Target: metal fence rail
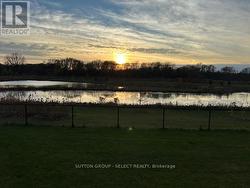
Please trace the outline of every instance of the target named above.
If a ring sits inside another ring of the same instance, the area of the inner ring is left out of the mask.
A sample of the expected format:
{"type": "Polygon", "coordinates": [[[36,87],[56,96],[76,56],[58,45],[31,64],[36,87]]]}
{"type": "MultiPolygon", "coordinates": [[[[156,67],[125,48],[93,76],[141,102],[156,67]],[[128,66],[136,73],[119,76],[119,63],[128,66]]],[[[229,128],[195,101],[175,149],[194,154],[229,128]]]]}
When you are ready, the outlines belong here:
{"type": "Polygon", "coordinates": [[[137,125],[141,120],[142,124],[141,128],[155,128],[170,129],[174,128],[183,129],[194,129],[194,127],[200,130],[205,130],[220,129],[220,125],[224,125],[223,129],[250,129],[250,108],[228,107],[218,107],[176,106],[163,106],[159,105],[139,106],[114,105],[92,104],[37,104],[20,103],[16,104],[0,104],[0,124],[21,124],[28,126],[35,124],[41,125],[39,124],[45,120],[48,125],[57,124],[57,126],[84,127],[89,127],[83,123],[90,122],[91,117],[93,121],[92,124],[103,123],[104,125],[112,125],[112,127],[120,128],[127,127],[133,127],[137,128],[137,125]],[[149,123],[146,118],[152,118],[149,123]],[[188,126],[186,125],[188,120],[189,122],[188,126]],[[194,121],[200,121],[195,124],[194,121]],[[13,119],[14,123],[10,123],[13,119]],[[103,117],[98,118],[99,115],[103,117]],[[229,124],[233,124],[230,127],[229,124]]]}

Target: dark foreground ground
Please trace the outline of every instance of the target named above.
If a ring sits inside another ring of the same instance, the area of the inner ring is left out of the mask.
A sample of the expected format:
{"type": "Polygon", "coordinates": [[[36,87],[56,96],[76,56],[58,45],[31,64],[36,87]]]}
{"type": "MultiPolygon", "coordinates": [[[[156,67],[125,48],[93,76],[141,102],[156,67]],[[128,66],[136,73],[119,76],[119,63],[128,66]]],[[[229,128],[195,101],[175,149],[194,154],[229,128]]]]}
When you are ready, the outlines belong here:
{"type": "Polygon", "coordinates": [[[58,127],[31,127],[9,126],[0,126],[0,188],[11,188],[44,187],[48,188],[91,187],[146,187],[150,188],[154,187],[189,188],[197,187],[208,188],[239,188],[248,187],[250,184],[249,173],[250,175],[250,132],[240,131],[203,131],[147,130],[136,130],[104,128],[94,129],[88,128],[84,129],[76,128],[75,129],[58,127]],[[164,164],[175,165],[175,169],[117,169],[113,168],[103,169],[78,169],[74,166],[81,163],[94,164],[125,164],[129,163],[138,164],[164,164]]]}

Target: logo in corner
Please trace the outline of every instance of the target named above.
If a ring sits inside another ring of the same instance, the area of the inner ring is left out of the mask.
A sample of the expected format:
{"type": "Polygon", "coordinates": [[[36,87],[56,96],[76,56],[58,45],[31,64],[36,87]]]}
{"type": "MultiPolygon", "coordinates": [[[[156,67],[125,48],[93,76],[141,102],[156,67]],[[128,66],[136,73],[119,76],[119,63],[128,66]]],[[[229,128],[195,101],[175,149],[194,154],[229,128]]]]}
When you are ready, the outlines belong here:
{"type": "Polygon", "coordinates": [[[29,35],[30,33],[30,2],[28,1],[1,1],[1,35],[29,35]]]}

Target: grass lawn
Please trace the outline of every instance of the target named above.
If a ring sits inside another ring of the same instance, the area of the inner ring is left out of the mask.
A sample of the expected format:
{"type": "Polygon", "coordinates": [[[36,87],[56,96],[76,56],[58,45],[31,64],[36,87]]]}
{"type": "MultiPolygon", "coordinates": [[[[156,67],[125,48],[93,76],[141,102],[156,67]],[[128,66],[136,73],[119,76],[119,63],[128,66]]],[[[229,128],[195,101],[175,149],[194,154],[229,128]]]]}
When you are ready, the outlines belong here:
{"type": "Polygon", "coordinates": [[[250,175],[250,132],[244,131],[195,131],[161,130],[157,129],[128,131],[128,129],[96,128],[77,128],[73,129],[64,127],[44,127],[0,126],[0,188],[19,188],[36,187],[57,188],[82,187],[86,188],[91,187],[137,187],[150,188],[154,187],[189,188],[199,187],[206,188],[239,188],[248,187],[250,184],[249,173],[250,175]],[[171,164],[176,165],[176,169],[117,169],[113,168],[105,169],[75,169],[75,163],[96,164],[100,163],[111,164],[125,164],[129,163],[138,164],[171,164]]]}

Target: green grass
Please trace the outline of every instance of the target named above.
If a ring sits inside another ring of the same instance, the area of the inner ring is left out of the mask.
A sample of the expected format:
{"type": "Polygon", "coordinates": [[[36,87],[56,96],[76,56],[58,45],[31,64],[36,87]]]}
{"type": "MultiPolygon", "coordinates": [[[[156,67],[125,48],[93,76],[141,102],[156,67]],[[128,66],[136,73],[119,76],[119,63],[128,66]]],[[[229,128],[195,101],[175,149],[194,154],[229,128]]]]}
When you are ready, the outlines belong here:
{"type": "Polygon", "coordinates": [[[91,187],[121,187],[137,187],[150,188],[154,187],[189,188],[197,187],[210,188],[241,188],[250,186],[250,162],[249,158],[250,154],[250,132],[238,131],[194,131],[146,130],[136,130],[100,128],[96,129],[86,128],[88,129],[77,129],[54,127],[39,127],[1,126],[0,131],[0,188],[11,188],[44,187],[48,188],[91,187]],[[177,166],[174,170],[163,169],[75,169],[75,163],[88,163],[92,164],[99,163],[116,164],[137,163],[142,164],[146,163],[155,164],[172,164],[177,166]]]}
{"type": "MultiPolygon", "coordinates": [[[[74,122],[76,127],[85,127],[89,128],[106,127],[117,127],[117,108],[113,107],[74,107],[74,122]]],[[[162,128],[163,117],[162,116],[162,109],[138,108],[120,108],[120,127],[124,128],[128,127],[132,127],[140,129],[157,129],[162,128]]],[[[53,106],[28,106],[28,113],[29,115],[28,122],[32,125],[58,126],[71,127],[71,107],[53,106]]],[[[167,110],[165,114],[165,127],[171,129],[208,129],[208,112],[203,110],[167,110]]],[[[212,113],[211,128],[215,130],[222,129],[250,130],[250,112],[242,111],[243,112],[223,111],[213,111],[212,113]]],[[[1,105],[0,112],[0,124],[24,124],[24,106],[7,106],[1,105]]]]}

